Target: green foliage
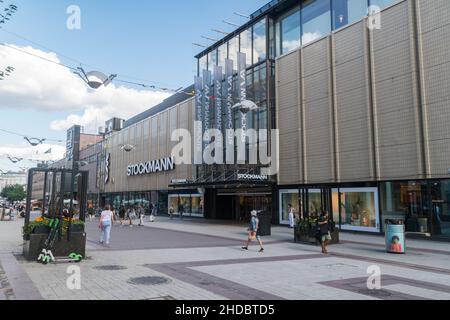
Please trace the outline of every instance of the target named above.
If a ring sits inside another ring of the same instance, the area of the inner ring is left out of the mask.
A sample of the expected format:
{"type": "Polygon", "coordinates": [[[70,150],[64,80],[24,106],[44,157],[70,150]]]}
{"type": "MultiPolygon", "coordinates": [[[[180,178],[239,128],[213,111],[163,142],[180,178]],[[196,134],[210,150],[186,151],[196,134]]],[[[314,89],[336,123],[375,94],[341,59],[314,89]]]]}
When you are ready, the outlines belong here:
{"type": "MultiPolygon", "coordinates": [[[[26,236],[32,234],[35,228],[38,227],[50,227],[50,224],[51,220],[46,218],[39,218],[35,221],[33,222],[28,223],[30,224],[24,226],[22,231],[24,236],[26,236]]],[[[62,234],[63,236],[67,234],[68,229],[69,225],[69,219],[65,218],[62,223],[62,234]]],[[[79,225],[83,225],[84,227],[84,222],[80,220],[72,220],[71,224],[72,226],[79,225]]]]}
{"type": "Polygon", "coordinates": [[[26,197],[26,191],[24,186],[20,185],[9,185],[11,186],[6,186],[2,191],[0,195],[1,196],[11,202],[23,201],[26,197]]]}
{"type": "Polygon", "coordinates": [[[305,233],[309,233],[310,230],[316,226],[317,222],[317,218],[313,217],[307,217],[309,218],[299,219],[297,221],[297,226],[300,232],[305,233]]]}

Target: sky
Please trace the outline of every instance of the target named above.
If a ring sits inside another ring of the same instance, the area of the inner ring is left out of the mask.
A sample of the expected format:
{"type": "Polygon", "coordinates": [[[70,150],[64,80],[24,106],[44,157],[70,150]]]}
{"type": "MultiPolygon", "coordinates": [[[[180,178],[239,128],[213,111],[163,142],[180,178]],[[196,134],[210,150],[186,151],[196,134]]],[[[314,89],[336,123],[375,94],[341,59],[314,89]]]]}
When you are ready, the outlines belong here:
{"type": "Polygon", "coordinates": [[[21,134],[17,135],[0,132],[0,169],[6,171],[35,166],[35,162],[25,161],[14,164],[5,156],[41,160],[56,160],[62,158],[65,150],[64,143],[54,142],[58,140],[65,140],[66,129],[75,124],[84,125],[86,133],[94,133],[107,119],[116,116],[126,119],[152,107],[168,97],[171,93],[118,82],[95,91],[88,88],[80,78],[68,69],[61,67],[58,63],[75,68],[81,66],[87,71],[101,71],[107,75],[117,74],[119,79],[172,89],[188,86],[192,83],[196,68],[194,56],[203,49],[191,43],[213,44],[200,36],[219,38],[211,29],[232,31],[233,27],[222,23],[224,19],[239,24],[244,23],[246,19],[233,13],[251,14],[269,1],[267,0],[174,0],[170,1],[156,0],[70,0],[4,0],[0,5],[1,13],[8,4],[18,5],[18,10],[6,24],[0,24],[0,45],[0,60],[0,71],[11,65],[15,68],[11,75],[0,82],[0,129],[21,134]],[[68,8],[73,5],[80,7],[80,29],[70,30],[67,26],[67,20],[71,21],[73,11],[68,13],[68,8]],[[22,136],[47,140],[41,145],[32,148],[22,136]],[[35,58],[34,54],[44,59],[35,58]]]}

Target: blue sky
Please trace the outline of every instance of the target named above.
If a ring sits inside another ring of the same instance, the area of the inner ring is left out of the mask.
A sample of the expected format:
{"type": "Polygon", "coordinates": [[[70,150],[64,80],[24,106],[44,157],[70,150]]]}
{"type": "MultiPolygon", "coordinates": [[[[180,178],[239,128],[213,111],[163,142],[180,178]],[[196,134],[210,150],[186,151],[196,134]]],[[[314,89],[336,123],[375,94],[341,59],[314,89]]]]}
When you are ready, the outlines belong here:
{"type": "MultiPolygon", "coordinates": [[[[192,42],[208,44],[207,40],[202,39],[201,34],[216,38],[220,36],[209,30],[216,28],[231,31],[232,27],[223,24],[221,20],[226,19],[241,24],[246,20],[233,14],[233,11],[249,14],[265,4],[268,0],[223,0],[219,1],[195,0],[150,1],[136,0],[122,1],[100,0],[42,0],[38,1],[22,0],[5,0],[6,4],[15,3],[19,8],[18,12],[4,28],[8,31],[13,32],[45,46],[52,50],[45,49],[0,30],[0,42],[16,45],[21,47],[29,45],[46,53],[51,51],[56,53],[61,62],[76,67],[78,62],[64,58],[62,54],[102,71],[116,73],[123,79],[132,80],[142,79],[146,81],[137,81],[175,89],[192,83],[195,70],[194,56],[202,49],[192,45],[192,42]],[[81,30],[70,31],[66,27],[67,15],[66,10],[69,5],[78,5],[81,9],[81,30]]],[[[35,100],[30,98],[21,104],[17,102],[23,93],[19,83],[14,90],[20,94],[4,101],[0,97],[0,129],[12,130],[34,137],[46,137],[56,139],[64,139],[66,133],[61,129],[57,131],[51,127],[52,121],[66,118],[72,115],[83,115],[83,108],[71,107],[69,111],[61,103],[61,108],[36,106],[33,101],[40,100],[39,91],[35,100]]],[[[22,138],[0,133],[0,146],[25,146],[22,138]]],[[[32,81],[46,72],[46,67],[41,67],[39,74],[29,72],[21,83],[32,81]]],[[[0,169],[14,169],[8,160],[0,158],[0,169]]],[[[59,84],[65,91],[64,84],[71,85],[67,82],[59,84]]],[[[5,82],[0,82],[0,94],[5,82]]],[[[45,92],[47,101],[53,98],[45,92]]],[[[16,59],[26,58],[17,53],[16,59]]],[[[51,80],[52,75],[50,71],[46,78],[51,80]]],[[[141,107],[132,110],[140,111],[141,107]]],[[[0,69],[2,64],[0,55],[0,69]]],[[[147,101],[141,97],[140,101],[147,101]]]]}

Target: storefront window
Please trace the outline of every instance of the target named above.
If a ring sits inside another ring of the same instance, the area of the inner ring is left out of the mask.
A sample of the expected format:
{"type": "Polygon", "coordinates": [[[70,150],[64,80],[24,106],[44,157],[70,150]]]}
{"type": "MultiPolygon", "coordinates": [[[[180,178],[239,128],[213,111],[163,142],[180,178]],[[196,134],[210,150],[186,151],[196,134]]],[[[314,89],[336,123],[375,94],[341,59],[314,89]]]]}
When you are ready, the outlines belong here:
{"type": "Polygon", "coordinates": [[[279,36],[281,45],[279,54],[285,54],[290,52],[300,47],[301,43],[301,32],[300,13],[299,8],[289,13],[286,17],[282,18],[279,27],[279,36]]]}
{"type": "Polygon", "coordinates": [[[336,222],[340,220],[341,228],[344,230],[379,232],[379,219],[378,196],[378,188],[344,188],[339,190],[339,194],[333,191],[333,215],[336,222]]]}
{"type": "Polygon", "coordinates": [[[332,0],[333,12],[333,29],[338,29],[348,24],[350,24],[359,20],[367,14],[368,0],[332,0]]]}
{"type": "Polygon", "coordinates": [[[438,181],[434,182],[418,181],[411,181],[409,182],[390,182],[382,183],[380,187],[381,193],[381,202],[384,219],[400,219],[405,220],[406,230],[408,232],[436,236],[450,237],[450,181],[438,181]]]}
{"type": "Polygon", "coordinates": [[[183,211],[183,216],[199,217],[203,217],[203,197],[200,195],[183,194],[177,195],[179,194],[168,195],[169,210],[172,209],[174,215],[179,215],[181,210],[183,211]]]}
{"type": "Polygon", "coordinates": [[[253,63],[255,64],[266,59],[267,53],[266,54],[267,47],[266,24],[266,20],[264,19],[254,25],[253,30],[253,63]]]}
{"type": "Polygon", "coordinates": [[[304,3],[302,9],[302,45],[305,45],[330,33],[331,31],[331,21],[330,4],[330,0],[310,0],[305,2],[304,3]]]}
{"type": "Polygon", "coordinates": [[[279,192],[280,196],[280,206],[279,210],[280,218],[280,224],[289,224],[289,204],[290,206],[291,204],[294,209],[295,214],[297,219],[300,215],[300,211],[299,192],[298,190],[283,190],[279,192]]]}
{"type": "Polygon", "coordinates": [[[320,190],[316,189],[312,189],[308,190],[308,212],[310,217],[318,217],[321,215],[322,209],[322,199],[320,190]]]}

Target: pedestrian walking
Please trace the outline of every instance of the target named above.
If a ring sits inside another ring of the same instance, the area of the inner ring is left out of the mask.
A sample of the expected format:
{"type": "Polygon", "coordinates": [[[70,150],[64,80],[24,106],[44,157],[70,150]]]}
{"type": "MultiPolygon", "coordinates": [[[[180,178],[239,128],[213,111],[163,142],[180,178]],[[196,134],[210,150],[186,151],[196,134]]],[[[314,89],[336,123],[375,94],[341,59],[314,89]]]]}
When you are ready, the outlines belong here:
{"type": "Polygon", "coordinates": [[[128,210],[127,214],[129,221],[129,226],[132,227],[133,225],[133,220],[136,219],[136,211],[134,207],[135,206],[131,206],[128,210]]]}
{"type": "Polygon", "coordinates": [[[185,208],[184,203],[180,202],[179,206],[179,210],[177,211],[179,211],[180,219],[183,219],[184,212],[185,208]]]}
{"type": "Polygon", "coordinates": [[[320,239],[320,242],[323,254],[328,254],[328,252],[327,248],[329,243],[332,239],[331,234],[331,230],[329,218],[329,215],[327,211],[323,211],[320,217],[319,218],[317,225],[317,232],[320,239]]]}
{"type": "Polygon", "coordinates": [[[259,234],[259,220],[257,216],[258,215],[257,211],[253,210],[251,213],[251,218],[248,230],[248,239],[246,245],[241,249],[248,251],[250,243],[254,240],[257,240],[260,246],[260,250],[259,251],[260,253],[264,252],[263,244],[261,238],[259,234]]]}
{"type": "Polygon", "coordinates": [[[139,225],[137,226],[144,226],[144,219],[145,213],[144,208],[140,205],[139,204],[137,212],[139,219],[139,225]]]}
{"type": "Polygon", "coordinates": [[[295,211],[291,204],[289,204],[288,207],[288,212],[289,222],[290,228],[294,228],[295,226],[295,211]]]}
{"type": "Polygon", "coordinates": [[[110,236],[111,230],[114,220],[114,216],[110,205],[106,205],[100,216],[100,222],[99,227],[101,231],[100,243],[102,244],[106,244],[108,246],[110,243],[110,236]]]}
{"type": "Polygon", "coordinates": [[[120,225],[123,226],[124,220],[126,215],[126,211],[124,206],[122,205],[119,210],[119,213],[120,225]]]}
{"type": "Polygon", "coordinates": [[[172,204],[169,209],[169,212],[170,220],[173,220],[174,208],[172,204]]]}

